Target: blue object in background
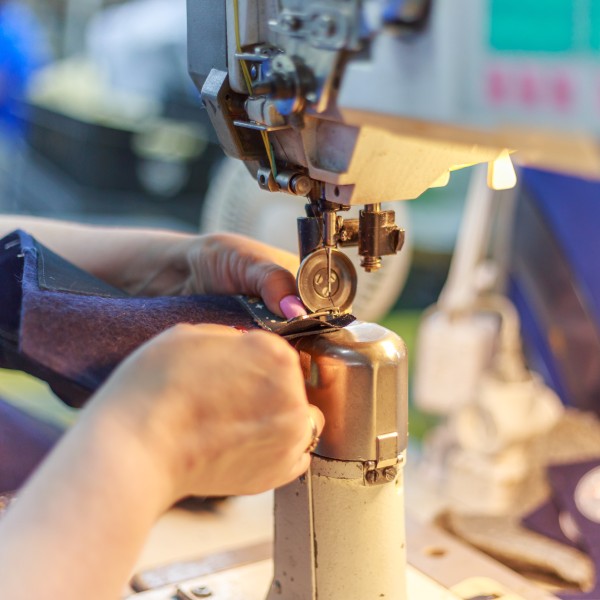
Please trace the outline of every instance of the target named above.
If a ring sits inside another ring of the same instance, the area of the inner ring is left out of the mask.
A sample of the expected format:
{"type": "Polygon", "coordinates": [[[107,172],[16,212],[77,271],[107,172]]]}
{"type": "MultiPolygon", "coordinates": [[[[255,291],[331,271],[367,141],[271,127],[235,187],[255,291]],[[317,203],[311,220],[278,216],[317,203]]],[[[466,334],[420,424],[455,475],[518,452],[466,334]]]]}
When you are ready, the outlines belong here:
{"type": "Polygon", "coordinates": [[[511,272],[511,296],[521,316],[524,343],[530,366],[539,372],[561,397],[564,403],[600,414],[600,183],[536,170],[524,170],[521,179],[522,186],[516,214],[511,272]]]}
{"type": "Polygon", "coordinates": [[[431,0],[385,0],[382,15],[383,22],[388,25],[394,25],[401,26],[416,30],[422,29],[427,23],[431,8],[431,0]]]}
{"type": "Polygon", "coordinates": [[[16,117],[15,113],[25,96],[28,84],[33,73],[48,61],[48,50],[41,27],[30,9],[15,0],[0,1],[0,134],[11,137],[19,135],[23,132],[23,125],[21,120],[16,117]]]}

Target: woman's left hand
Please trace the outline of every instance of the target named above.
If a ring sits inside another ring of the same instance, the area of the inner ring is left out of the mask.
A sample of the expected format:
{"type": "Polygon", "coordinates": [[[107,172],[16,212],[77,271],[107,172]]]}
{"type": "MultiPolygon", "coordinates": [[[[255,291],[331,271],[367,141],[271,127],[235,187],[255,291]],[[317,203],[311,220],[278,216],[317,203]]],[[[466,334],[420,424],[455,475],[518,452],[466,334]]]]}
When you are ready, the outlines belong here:
{"type": "Polygon", "coordinates": [[[298,259],[290,253],[239,235],[228,234],[191,235],[167,231],[109,227],[100,227],[21,216],[0,215],[0,238],[15,229],[23,229],[60,255],[110,284],[137,296],[161,296],[191,294],[242,294],[260,296],[272,312],[290,319],[307,313],[296,295],[295,273],[298,267],[298,259]]]}
{"type": "Polygon", "coordinates": [[[137,267],[141,277],[132,292],[137,295],[243,294],[261,297],[272,312],[288,318],[292,318],[307,313],[296,295],[296,284],[294,274],[298,267],[298,259],[290,253],[239,235],[223,233],[190,237],[175,244],[161,257],[153,258],[151,252],[146,267],[137,267]]]}

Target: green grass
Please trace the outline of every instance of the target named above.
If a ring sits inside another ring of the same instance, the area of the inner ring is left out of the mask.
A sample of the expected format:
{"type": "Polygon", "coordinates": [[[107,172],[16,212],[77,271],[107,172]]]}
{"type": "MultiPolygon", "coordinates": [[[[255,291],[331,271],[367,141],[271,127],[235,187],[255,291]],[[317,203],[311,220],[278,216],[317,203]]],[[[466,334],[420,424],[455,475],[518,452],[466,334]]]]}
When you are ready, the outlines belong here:
{"type": "Polygon", "coordinates": [[[44,421],[65,427],[73,423],[76,419],[77,411],[68,407],[57,399],[46,384],[26,374],[14,371],[0,370],[0,397],[28,413],[44,421]]]}

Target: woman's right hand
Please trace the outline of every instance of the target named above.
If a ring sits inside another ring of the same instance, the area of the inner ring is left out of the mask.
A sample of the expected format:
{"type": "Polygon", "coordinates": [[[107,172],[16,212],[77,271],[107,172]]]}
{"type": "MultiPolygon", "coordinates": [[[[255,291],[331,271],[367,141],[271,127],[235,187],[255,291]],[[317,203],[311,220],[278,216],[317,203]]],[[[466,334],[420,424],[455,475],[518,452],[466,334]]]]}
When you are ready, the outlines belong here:
{"type": "Polygon", "coordinates": [[[214,325],[180,325],[162,334],[138,350],[125,361],[96,396],[90,407],[90,413],[100,413],[152,456],[152,462],[165,480],[170,502],[191,494],[203,496],[251,494],[282,486],[308,470],[310,455],[305,451],[312,441],[312,420],[321,434],[325,418],[317,408],[308,404],[298,355],[287,342],[275,335],[260,331],[242,333],[231,328],[214,325]]]}

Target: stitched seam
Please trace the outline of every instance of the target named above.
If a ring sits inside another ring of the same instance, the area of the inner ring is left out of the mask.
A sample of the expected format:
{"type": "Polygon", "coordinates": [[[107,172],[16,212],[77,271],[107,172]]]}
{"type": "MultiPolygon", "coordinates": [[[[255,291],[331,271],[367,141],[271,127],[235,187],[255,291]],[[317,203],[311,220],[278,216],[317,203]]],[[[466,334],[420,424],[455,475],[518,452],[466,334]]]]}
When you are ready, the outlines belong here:
{"type": "Polygon", "coordinates": [[[48,287],[46,279],[45,266],[45,259],[44,254],[45,253],[41,252],[36,253],[41,260],[42,279],[42,283],[43,287],[47,288],[48,287]]]}

